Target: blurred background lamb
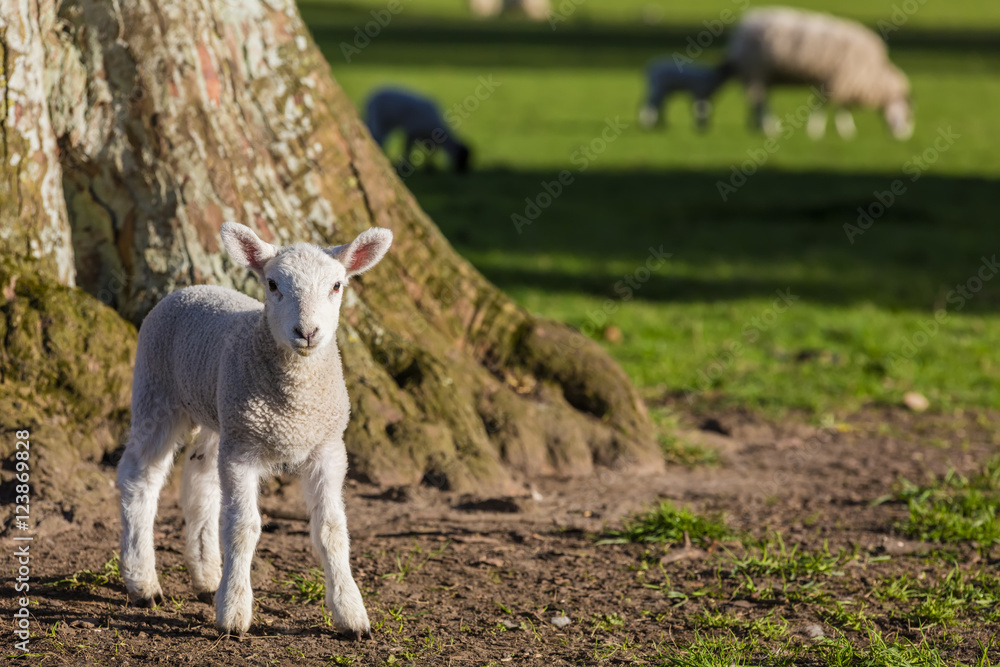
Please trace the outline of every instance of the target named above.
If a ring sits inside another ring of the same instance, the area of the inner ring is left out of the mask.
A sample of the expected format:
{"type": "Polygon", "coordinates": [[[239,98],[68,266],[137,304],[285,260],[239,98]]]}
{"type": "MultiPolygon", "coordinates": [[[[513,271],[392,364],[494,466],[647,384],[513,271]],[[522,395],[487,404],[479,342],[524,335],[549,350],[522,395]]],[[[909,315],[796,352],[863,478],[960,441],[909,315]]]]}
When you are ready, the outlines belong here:
{"type": "Polygon", "coordinates": [[[663,58],[650,63],[646,70],[647,94],[639,113],[638,123],[645,129],[667,124],[664,109],[671,95],[677,92],[689,92],[692,98],[692,107],[696,128],[700,131],[707,129],[712,109],[712,97],[733,73],[728,64],[712,67],[686,63],[684,59],[663,58]]]}
{"type": "Polygon", "coordinates": [[[471,149],[455,137],[436,104],[431,100],[416,93],[398,88],[381,88],[372,93],[365,106],[365,121],[374,140],[383,148],[389,136],[397,131],[403,131],[405,138],[401,169],[412,171],[413,166],[430,166],[432,157],[439,148],[447,154],[452,168],[455,172],[464,172],[469,169],[471,161],[471,149]],[[414,161],[414,149],[420,149],[420,158],[414,161]]]}

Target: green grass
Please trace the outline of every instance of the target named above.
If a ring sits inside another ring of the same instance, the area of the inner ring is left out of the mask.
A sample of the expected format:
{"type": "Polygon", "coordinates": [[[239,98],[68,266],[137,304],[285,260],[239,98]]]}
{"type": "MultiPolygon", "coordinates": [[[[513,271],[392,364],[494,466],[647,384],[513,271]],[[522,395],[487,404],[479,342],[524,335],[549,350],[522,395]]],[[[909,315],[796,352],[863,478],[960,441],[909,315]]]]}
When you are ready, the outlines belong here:
{"type": "Polygon", "coordinates": [[[996,513],[1000,502],[1000,457],[993,457],[975,474],[967,478],[953,471],[924,485],[918,485],[904,479],[900,490],[894,498],[907,504],[909,517],[898,526],[906,536],[921,540],[946,543],[961,542],[975,542],[985,546],[1000,542],[1000,516],[996,513]]]}
{"type": "Polygon", "coordinates": [[[814,577],[818,575],[843,576],[842,567],[856,556],[843,551],[833,554],[825,544],[821,551],[812,552],[800,549],[797,544],[787,548],[781,535],[776,533],[771,538],[749,548],[744,556],[734,557],[730,576],[763,577],[777,577],[786,581],[814,577]]]}
{"type": "MultiPolygon", "coordinates": [[[[908,390],[926,394],[934,410],[999,404],[1000,281],[992,281],[968,300],[951,293],[1000,248],[994,210],[1000,166],[994,155],[1000,131],[988,110],[1000,107],[1000,54],[995,37],[1000,28],[1000,5],[969,0],[924,4],[889,40],[894,60],[910,75],[917,104],[917,134],[905,144],[889,140],[876,113],[857,112],[859,138],[848,143],[832,136],[815,143],[797,129],[737,191],[722,199],[718,187],[765,142],[745,129],[746,109],[739,86],[731,85],[718,97],[712,131],[697,135],[681,98],[670,105],[670,131],[640,132],[632,121],[644,88],[640,68],[651,57],[683,50],[703,25],[737,3],[721,0],[704,3],[588,0],[557,30],[513,18],[496,22],[471,20],[457,0],[435,0],[410,4],[348,65],[339,47],[382,1],[304,0],[300,5],[340,84],[359,105],[374,87],[394,83],[427,92],[448,109],[473,95],[483,78],[499,83],[455,129],[476,148],[476,170],[464,178],[447,173],[415,173],[405,181],[455,247],[493,281],[531,311],[570,323],[601,342],[649,395],[673,395],[777,411],[849,412],[867,405],[897,405],[908,390]],[[898,178],[907,190],[852,244],[844,229],[898,178]],[[574,178],[529,226],[511,222],[565,169],[574,178]],[[581,153],[615,118],[627,125],[597,156],[581,153]],[[958,136],[945,151],[936,151],[933,144],[947,127],[958,136]],[[646,273],[651,247],[672,255],[646,273]],[[926,151],[932,159],[913,182],[914,159],[926,151]],[[624,333],[620,344],[604,340],[607,325],[624,333]]],[[[875,23],[899,3],[812,0],[802,3],[875,23]]],[[[779,116],[795,111],[808,97],[801,89],[777,91],[772,103],[779,116]]],[[[719,56],[720,38],[701,58],[710,61],[719,56]]]]}
{"type": "Polygon", "coordinates": [[[325,581],[323,571],[317,568],[312,568],[305,573],[292,573],[289,578],[280,582],[295,592],[288,595],[291,602],[301,601],[307,603],[323,601],[325,594],[325,581]]]}
{"type": "Polygon", "coordinates": [[[683,543],[686,533],[692,543],[708,545],[716,541],[731,539],[733,534],[721,519],[716,517],[703,517],[683,508],[679,509],[669,502],[665,501],[649,511],[626,521],[621,531],[609,531],[608,536],[600,541],[601,544],[648,543],[659,543],[668,544],[683,543]]]}
{"type": "Polygon", "coordinates": [[[83,588],[92,589],[122,583],[119,554],[115,553],[109,560],[104,563],[100,571],[82,570],[74,573],[70,576],[56,581],[40,584],[44,587],[51,587],[59,589],[70,589],[83,588]]]}

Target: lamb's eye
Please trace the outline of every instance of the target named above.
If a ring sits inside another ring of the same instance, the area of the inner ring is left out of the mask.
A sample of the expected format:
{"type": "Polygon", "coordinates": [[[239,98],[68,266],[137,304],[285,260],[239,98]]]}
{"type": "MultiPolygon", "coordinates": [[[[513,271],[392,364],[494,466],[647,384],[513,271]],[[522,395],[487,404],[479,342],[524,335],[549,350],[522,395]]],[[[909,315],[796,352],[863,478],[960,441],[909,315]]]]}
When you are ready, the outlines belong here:
{"type": "Polygon", "coordinates": [[[331,291],[331,294],[335,293],[340,291],[342,285],[343,284],[339,281],[334,284],[334,285],[331,291]]]}
{"type": "Polygon", "coordinates": [[[276,282],[272,279],[268,279],[268,286],[269,290],[273,292],[277,291],[277,286],[276,282]]]}

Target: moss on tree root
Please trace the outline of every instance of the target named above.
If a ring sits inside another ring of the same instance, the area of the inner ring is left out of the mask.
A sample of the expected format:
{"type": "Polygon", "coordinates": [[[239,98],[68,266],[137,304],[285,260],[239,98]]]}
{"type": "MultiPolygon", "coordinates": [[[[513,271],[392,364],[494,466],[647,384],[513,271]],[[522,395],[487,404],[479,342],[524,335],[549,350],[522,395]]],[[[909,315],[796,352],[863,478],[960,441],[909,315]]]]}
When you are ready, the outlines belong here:
{"type": "Polygon", "coordinates": [[[46,273],[39,273],[37,264],[19,264],[6,259],[0,262],[0,428],[8,435],[0,441],[0,455],[7,461],[15,447],[14,431],[27,428],[31,433],[32,479],[36,490],[52,500],[75,490],[73,471],[80,459],[98,460],[121,444],[128,421],[132,364],[136,342],[136,329],[96,299],[81,290],[62,286],[46,273]]]}

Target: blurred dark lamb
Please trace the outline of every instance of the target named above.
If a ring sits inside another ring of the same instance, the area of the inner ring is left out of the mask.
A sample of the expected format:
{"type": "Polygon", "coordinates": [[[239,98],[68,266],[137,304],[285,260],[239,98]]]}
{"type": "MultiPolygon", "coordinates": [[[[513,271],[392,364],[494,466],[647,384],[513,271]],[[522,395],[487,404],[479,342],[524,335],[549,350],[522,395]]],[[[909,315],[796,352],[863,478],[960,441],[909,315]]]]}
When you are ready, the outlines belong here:
{"type": "Polygon", "coordinates": [[[367,102],[365,112],[366,123],[374,140],[383,147],[387,137],[397,130],[403,131],[405,138],[403,161],[409,164],[415,147],[419,147],[428,157],[440,148],[448,155],[453,171],[466,172],[471,164],[471,149],[454,136],[436,104],[431,100],[412,92],[394,88],[381,88],[372,93],[367,102]]]}

